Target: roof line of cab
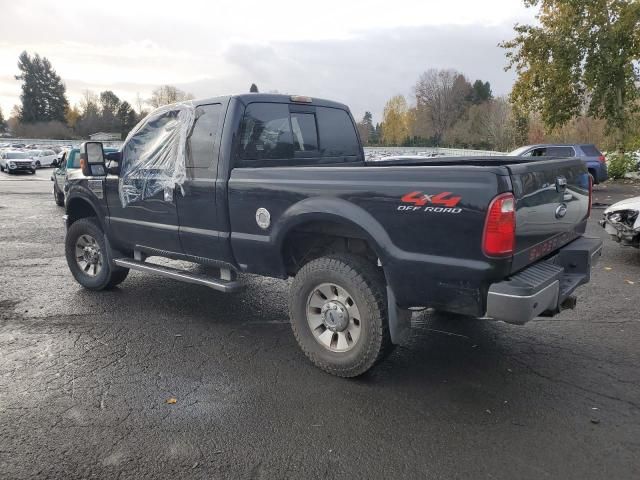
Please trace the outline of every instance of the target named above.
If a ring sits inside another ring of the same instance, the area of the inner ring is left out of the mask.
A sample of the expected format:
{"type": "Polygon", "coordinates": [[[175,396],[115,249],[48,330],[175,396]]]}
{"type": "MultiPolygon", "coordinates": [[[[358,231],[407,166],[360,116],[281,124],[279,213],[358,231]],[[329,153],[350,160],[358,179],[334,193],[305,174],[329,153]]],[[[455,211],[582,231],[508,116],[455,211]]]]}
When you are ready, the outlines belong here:
{"type": "Polygon", "coordinates": [[[286,103],[306,105],[338,108],[349,111],[348,106],[339,102],[313,97],[305,97],[312,99],[311,103],[303,102],[296,102],[293,98],[303,96],[295,95],[274,94],[260,93],[246,93],[242,94],[228,95],[202,99],[192,100],[193,104],[196,106],[212,103],[225,102],[232,98],[240,101],[245,105],[255,102],[268,103],[286,103]]]}

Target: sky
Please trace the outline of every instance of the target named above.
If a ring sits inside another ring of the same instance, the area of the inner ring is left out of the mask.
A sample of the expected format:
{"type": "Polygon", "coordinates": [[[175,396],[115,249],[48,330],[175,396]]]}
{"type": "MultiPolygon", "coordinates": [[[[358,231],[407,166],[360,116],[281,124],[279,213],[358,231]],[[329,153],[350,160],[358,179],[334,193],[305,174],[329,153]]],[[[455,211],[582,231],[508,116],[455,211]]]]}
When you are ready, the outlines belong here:
{"type": "Polygon", "coordinates": [[[453,68],[465,74],[469,80],[481,79],[490,82],[495,95],[508,94],[515,77],[513,71],[505,72],[506,61],[499,42],[513,37],[514,23],[533,23],[535,10],[525,8],[521,0],[385,0],[351,0],[283,1],[223,0],[166,2],[137,0],[100,2],[81,0],[50,1],[38,0],[0,0],[0,106],[7,119],[14,104],[19,104],[20,82],[16,80],[18,55],[24,50],[47,57],[65,83],[71,105],[79,102],[82,92],[88,89],[96,93],[108,89],[137,108],[136,97],[148,98],[155,86],[172,84],[201,98],[249,91],[250,83],[256,83],[261,91],[308,95],[347,103],[357,119],[367,110],[380,122],[385,102],[394,95],[403,94],[412,102],[412,88],[421,72],[431,68],[453,68]]]}

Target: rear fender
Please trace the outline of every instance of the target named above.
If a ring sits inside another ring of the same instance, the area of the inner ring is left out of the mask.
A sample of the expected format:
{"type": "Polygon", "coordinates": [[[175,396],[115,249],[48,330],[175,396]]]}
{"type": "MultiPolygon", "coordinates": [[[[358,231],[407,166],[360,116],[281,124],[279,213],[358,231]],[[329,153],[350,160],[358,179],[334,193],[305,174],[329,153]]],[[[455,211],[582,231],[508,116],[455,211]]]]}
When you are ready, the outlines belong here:
{"type": "Polygon", "coordinates": [[[363,235],[380,260],[384,269],[384,263],[389,257],[390,252],[393,247],[391,240],[381,224],[367,212],[353,203],[335,197],[313,197],[301,201],[288,208],[273,227],[272,234],[272,242],[281,252],[288,233],[298,226],[308,223],[328,221],[346,225],[355,226],[363,235]]]}

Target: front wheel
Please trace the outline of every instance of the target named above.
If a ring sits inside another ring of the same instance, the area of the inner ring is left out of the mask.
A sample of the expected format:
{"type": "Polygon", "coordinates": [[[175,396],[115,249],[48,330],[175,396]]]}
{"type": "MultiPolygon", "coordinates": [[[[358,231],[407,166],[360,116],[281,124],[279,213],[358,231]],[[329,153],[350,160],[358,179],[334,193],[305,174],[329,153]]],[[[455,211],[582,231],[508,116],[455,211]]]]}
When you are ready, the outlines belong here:
{"type": "Polygon", "coordinates": [[[108,258],[104,235],[103,231],[95,218],[83,218],[75,222],[69,227],[65,240],[65,254],[69,268],[76,281],[86,288],[92,290],[110,289],[124,281],[128,273],[128,269],[111,266],[108,258]]]}
{"type": "MultiPolygon", "coordinates": [[[[62,207],[64,206],[64,195],[60,192],[58,190],[56,183],[54,182],[53,194],[56,205],[62,207]]],[[[35,173],[35,172],[36,171],[32,172],[35,173]]]]}
{"type": "Polygon", "coordinates": [[[314,260],[303,266],[292,282],[289,306],[291,323],[294,334],[305,355],[318,367],[331,374],[343,377],[353,377],[363,374],[393,350],[389,332],[385,283],[383,274],[375,265],[363,258],[349,254],[336,254],[314,260]]]}

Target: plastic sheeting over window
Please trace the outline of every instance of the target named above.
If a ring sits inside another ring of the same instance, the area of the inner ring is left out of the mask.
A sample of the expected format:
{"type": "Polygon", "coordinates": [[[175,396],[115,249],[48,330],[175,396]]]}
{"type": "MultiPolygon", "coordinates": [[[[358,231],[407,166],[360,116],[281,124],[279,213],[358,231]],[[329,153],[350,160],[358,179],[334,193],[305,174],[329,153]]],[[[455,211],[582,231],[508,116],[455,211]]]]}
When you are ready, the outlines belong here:
{"type": "Polygon", "coordinates": [[[194,108],[191,101],[162,107],[153,112],[135,127],[124,142],[120,166],[119,195],[123,207],[136,202],[158,196],[160,200],[173,201],[173,192],[175,188],[181,188],[186,178],[186,141],[194,121],[194,108]]]}

